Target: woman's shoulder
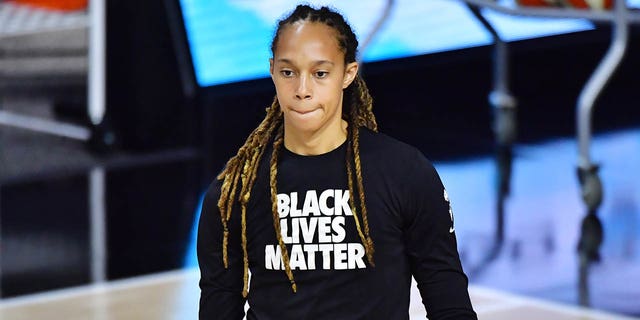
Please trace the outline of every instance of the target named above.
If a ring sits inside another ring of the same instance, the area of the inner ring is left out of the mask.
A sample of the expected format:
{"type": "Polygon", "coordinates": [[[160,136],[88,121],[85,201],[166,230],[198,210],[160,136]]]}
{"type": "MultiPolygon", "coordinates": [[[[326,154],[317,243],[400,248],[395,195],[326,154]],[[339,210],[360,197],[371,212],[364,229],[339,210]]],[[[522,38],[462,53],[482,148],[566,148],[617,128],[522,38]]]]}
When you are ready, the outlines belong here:
{"type": "Polygon", "coordinates": [[[422,152],[413,146],[399,140],[383,133],[373,131],[367,128],[362,128],[360,131],[360,146],[361,154],[364,154],[376,157],[380,157],[392,161],[422,161],[426,159],[422,152]]]}
{"type": "Polygon", "coordinates": [[[376,132],[363,128],[360,132],[360,154],[363,167],[379,174],[384,173],[384,176],[395,177],[401,177],[405,182],[409,177],[422,178],[436,175],[435,169],[433,165],[421,151],[417,148],[383,133],[376,132]]]}

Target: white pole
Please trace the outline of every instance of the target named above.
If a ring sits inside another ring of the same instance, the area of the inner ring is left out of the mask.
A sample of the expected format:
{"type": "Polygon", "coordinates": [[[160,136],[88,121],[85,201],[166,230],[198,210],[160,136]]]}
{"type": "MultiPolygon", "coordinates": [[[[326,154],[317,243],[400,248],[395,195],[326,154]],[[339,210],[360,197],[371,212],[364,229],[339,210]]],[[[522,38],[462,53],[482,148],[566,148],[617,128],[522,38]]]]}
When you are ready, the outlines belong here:
{"type": "MultiPolygon", "coordinates": [[[[87,105],[89,118],[94,126],[101,123],[104,117],[106,100],[105,88],[106,54],[106,5],[105,0],[89,0],[89,39],[88,54],[89,58],[88,75],[88,98],[87,105]]],[[[89,189],[90,217],[91,269],[91,279],[94,284],[106,281],[106,237],[105,172],[103,167],[94,167],[90,173],[89,189]]]]}
{"type": "Polygon", "coordinates": [[[91,170],[89,180],[90,230],[91,264],[91,279],[94,284],[106,281],[106,263],[107,259],[106,246],[106,221],[105,188],[105,172],[104,168],[97,166],[91,170]]]}
{"type": "Polygon", "coordinates": [[[106,86],[105,81],[106,77],[105,73],[106,67],[106,5],[105,0],[89,0],[89,39],[88,54],[89,58],[88,75],[88,101],[87,105],[89,117],[93,125],[100,124],[104,118],[106,99],[105,88],[106,86]]]}
{"type": "Polygon", "coordinates": [[[615,19],[612,24],[613,32],[612,40],[608,51],[580,93],[577,105],[577,131],[579,155],[578,160],[578,166],[581,168],[589,168],[593,165],[590,152],[592,118],[595,101],[601,93],[615,71],[620,64],[626,51],[628,40],[628,11],[626,4],[623,0],[617,0],[615,3],[615,19]]]}

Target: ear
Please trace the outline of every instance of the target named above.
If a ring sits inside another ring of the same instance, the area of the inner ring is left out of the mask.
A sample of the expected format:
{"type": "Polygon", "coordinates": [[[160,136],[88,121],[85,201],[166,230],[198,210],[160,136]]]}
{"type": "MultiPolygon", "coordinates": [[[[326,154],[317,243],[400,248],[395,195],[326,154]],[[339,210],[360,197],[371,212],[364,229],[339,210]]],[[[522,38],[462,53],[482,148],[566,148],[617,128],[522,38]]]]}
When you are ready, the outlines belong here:
{"type": "Polygon", "coordinates": [[[357,62],[352,62],[348,64],[347,64],[345,69],[345,73],[343,83],[343,89],[345,89],[352,83],[356,76],[358,72],[358,68],[359,66],[357,62]]]}

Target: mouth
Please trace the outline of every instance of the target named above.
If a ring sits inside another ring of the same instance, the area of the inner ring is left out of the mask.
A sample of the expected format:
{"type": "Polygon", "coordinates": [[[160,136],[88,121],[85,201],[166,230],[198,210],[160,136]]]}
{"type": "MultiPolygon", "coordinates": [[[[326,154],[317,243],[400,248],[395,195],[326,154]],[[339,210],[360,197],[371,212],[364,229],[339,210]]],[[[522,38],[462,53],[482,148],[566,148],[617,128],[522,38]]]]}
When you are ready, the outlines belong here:
{"type": "Polygon", "coordinates": [[[301,115],[309,115],[319,110],[319,108],[307,109],[292,109],[294,108],[290,109],[292,112],[301,115]]]}

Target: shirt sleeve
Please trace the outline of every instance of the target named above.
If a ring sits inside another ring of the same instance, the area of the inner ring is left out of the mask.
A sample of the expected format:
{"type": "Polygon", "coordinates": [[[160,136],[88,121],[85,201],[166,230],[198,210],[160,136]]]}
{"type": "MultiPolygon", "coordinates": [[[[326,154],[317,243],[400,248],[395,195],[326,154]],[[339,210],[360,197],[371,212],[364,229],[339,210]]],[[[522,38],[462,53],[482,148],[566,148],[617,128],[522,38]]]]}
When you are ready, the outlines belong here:
{"type": "MultiPolygon", "coordinates": [[[[243,276],[243,269],[240,239],[240,228],[235,226],[238,219],[232,219],[229,223],[228,259],[229,265],[228,270],[224,267],[222,255],[223,229],[217,204],[220,192],[221,183],[216,180],[206,192],[199,221],[197,243],[197,253],[201,276],[199,284],[201,290],[199,316],[200,320],[228,319],[232,320],[236,319],[241,320],[244,316],[244,308],[245,300],[242,296],[243,276]]],[[[235,210],[235,217],[239,216],[239,212],[235,210]]]]}
{"type": "Polygon", "coordinates": [[[416,280],[429,320],[458,319],[478,319],[472,307],[468,292],[468,280],[462,269],[457,249],[457,245],[453,221],[453,215],[450,211],[449,199],[439,176],[432,164],[418,151],[414,174],[407,177],[408,187],[409,218],[406,231],[406,246],[410,261],[412,274],[416,280]]]}

